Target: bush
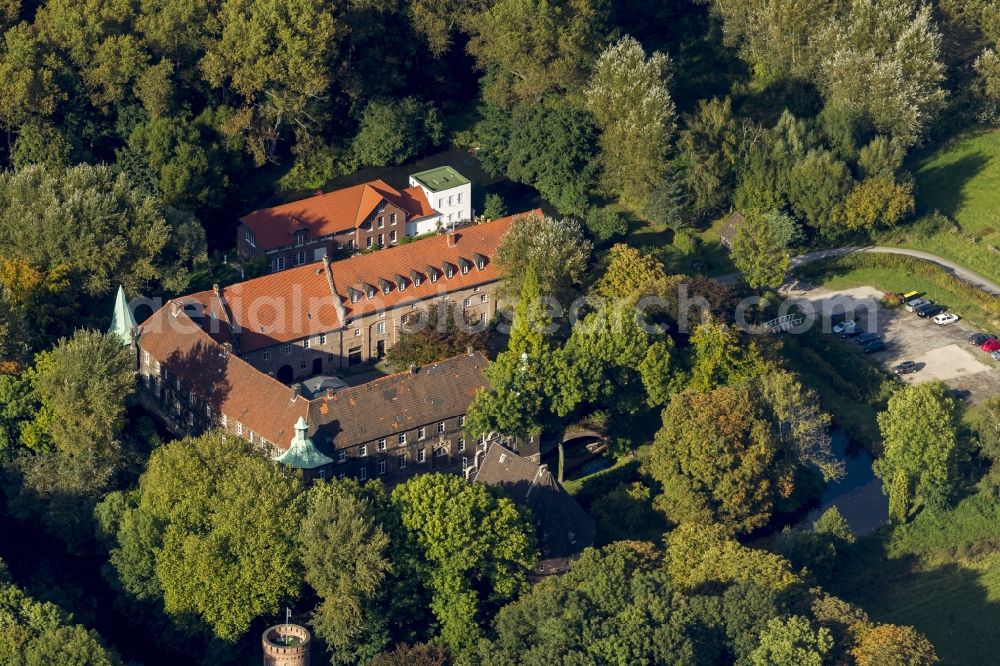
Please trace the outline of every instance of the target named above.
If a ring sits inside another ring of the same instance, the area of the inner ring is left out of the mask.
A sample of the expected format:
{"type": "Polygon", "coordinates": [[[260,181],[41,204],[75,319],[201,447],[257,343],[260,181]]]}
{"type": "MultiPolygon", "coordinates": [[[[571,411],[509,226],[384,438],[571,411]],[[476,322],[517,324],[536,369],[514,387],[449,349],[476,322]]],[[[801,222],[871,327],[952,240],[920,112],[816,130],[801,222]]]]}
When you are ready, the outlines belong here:
{"type": "Polygon", "coordinates": [[[609,208],[595,208],[588,210],[585,221],[589,233],[599,242],[603,242],[622,237],[628,233],[628,224],[622,214],[609,208]]]}
{"type": "Polygon", "coordinates": [[[687,256],[692,256],[697,254],[700,247],[700,239],[687,231],[680,231],[674,234],[673,244],[677,249],[687,256]]]}

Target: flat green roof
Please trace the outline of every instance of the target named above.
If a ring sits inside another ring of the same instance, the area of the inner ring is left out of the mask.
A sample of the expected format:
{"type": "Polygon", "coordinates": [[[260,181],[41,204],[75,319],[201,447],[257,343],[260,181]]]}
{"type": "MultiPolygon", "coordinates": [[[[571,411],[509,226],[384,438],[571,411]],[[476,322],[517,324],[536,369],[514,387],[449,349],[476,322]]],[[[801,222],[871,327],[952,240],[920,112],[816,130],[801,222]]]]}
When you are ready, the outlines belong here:
{"type": "Polygon", "coordinates": [[[429,190],[433,192],[437,192],[453,188],[462,185],[468,184],[470,181],[460,174],[453,168],[449,166],[442,166],[411,175],[412,177],[429,190]]]}

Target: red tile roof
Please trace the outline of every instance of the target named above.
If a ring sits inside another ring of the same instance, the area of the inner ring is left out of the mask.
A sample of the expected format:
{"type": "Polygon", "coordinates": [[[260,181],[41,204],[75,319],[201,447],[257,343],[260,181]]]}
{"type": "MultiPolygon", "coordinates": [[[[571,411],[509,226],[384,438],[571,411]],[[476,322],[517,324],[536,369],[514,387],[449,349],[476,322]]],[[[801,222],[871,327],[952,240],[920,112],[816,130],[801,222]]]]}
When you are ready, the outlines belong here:
{"type": "MultiPolygon", "coordinates": [[[[501,239],[517,217],[542,214],[537,210],[458,229],[454,246],[449,248],[449,235],[443,234],[330,263],[330,269],[337,294],[344,308],[347,319],[428,299],[448,293],[496,281],[498,274],[493,258],[501,239]],[[428,266],[434,266],[441,274],[435,283],[430,281],[428,266]],[[468,273],[461,273],[460,259],[473,263],[468,273]],[[350,288],[362,292],[358,302],[351,303],[350,288]],[[380,284],[382,280],[392,283],[389,294],[382,293],[380,284]],[[416,287],[410,277],[414,271],[421,276],[422,284],[416,287]],[[486,259],[483,270],[476,268],[476,254],[486,259]],[[453,266],[453,278],[445,278],[445,263],[453,266]],[[403,278],[406,288],[401,291],[396,284],[397,276],[403,278]],[[375,288],[375,297],[367,299],[366,286],[375,288]]],[[[239,352],[244,353],[342,328],[322,263],[313,263],[225,287],[221,292],[229,309],[225,312],[212,290],[196,293],[178,300],[200,302],[205,309],[206,316],[214,316],[222,322],[231,320],[240,332],[239,352]]]]}
{"type": "Polygon", "coordinates": [[[141,348],[163,364],[170,374],[167,381],[173,382],[175,378],[203,404],[210,404],[215,414],[223,414],[242,423],[245,429],[255,433],[282,449],[287,449],[294,434],[293,426],[299,417],[307,418],[310,402],[301,396],[293,397],[292,389],[266,374],[259,371],[233,353],[227,353],[223,347],[183,312],[172,314],[172,302],[168,302],[148,319],[140,329],[139,343],[141,348]]]}
{"type": "Polygon", "coordinates": [[[287,203],[274,207],[254,211],[239,219],[253,231],[257,247],[266,250],[292,244],[295,231],[307,228],[310,237],[318,237],[356,228],[366,219],[384,199],[402,208],[407,213],[407,219],[415,219],[436,213],[419,187],[408,188],[400,192],[380,179],[369,182],[287,203]]]}

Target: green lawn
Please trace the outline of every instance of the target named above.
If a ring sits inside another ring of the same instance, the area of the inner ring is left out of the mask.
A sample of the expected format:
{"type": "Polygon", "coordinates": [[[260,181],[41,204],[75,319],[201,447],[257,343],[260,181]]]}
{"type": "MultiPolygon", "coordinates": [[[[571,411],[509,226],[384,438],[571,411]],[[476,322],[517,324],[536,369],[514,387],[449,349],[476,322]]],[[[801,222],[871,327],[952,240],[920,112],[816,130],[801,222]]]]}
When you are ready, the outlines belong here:
{"type": "Polygon", "coordinates": [[[671,273],[702,273],[711,277],[716,277],[736,271],[727,252],[719,242],[719,232],[729,214],[727,214],[704,229],[693,229],[692,233],[699,239],[700,245],[695,256],[687,256],[672,243],[673,233],[669,230],[658,229],[648,221],[632,212],[616,205],[616,209],[625,213],[629,217],[630,232],[625,241],[630,246],[642,249],[652,249],[671,273]]]}
{"type": "Polygon", "coordinates": [[[995,281],[1000,281],[1000,174],[1000,129],[969,134],[917,157],[912,167],[916,178],[917,214],[923,215],[937,210],[953,219],[960,227],[959,231],[943,230],[926,237],[920,237],[903,229],[881,240],[887,243],[927,251],[950,259],[995,281]]]}

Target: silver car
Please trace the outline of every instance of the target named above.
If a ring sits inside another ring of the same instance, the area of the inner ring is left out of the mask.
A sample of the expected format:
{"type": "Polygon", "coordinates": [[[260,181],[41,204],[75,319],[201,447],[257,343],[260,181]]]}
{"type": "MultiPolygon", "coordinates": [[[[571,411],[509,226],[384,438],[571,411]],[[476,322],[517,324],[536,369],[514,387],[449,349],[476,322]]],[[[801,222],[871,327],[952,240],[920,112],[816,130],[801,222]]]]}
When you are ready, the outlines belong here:
{"type": "Polygon", "coordinates": [[[906,303],[905,309],[910,312],[914,312],[921,307],[932,304],[932,300],[921,298],[917,298],[906,303]]]}

